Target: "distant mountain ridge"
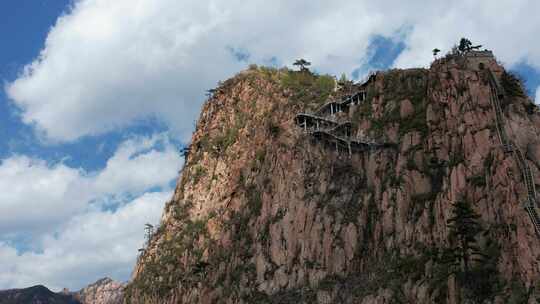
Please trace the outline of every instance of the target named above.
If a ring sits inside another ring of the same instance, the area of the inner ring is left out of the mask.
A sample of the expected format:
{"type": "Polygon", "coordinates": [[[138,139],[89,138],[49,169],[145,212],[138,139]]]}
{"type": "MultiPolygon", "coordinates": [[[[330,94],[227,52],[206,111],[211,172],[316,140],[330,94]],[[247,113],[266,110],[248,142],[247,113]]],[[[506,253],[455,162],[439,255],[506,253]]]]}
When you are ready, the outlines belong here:
{"type": "Polygon", "coordinates": [[[46,287],[42,285],[38,285],[32,287],[20,289],[12,289],[8,290],[0,291],[0,304],[70,304],[82,304],[77,300],[70,294],[56,293],[53,292],[46,287]]]}
{"type": "Polygon", "coordinates": [[[103,278],[76,292],[62,292],[56,293],[50,290],[46,287],[42,285],[38,285],[27,288],[3,290],[0,290],[0,304],[120,304],[123,300],[124,284],[115,281],[109,278],[103,278]]]}

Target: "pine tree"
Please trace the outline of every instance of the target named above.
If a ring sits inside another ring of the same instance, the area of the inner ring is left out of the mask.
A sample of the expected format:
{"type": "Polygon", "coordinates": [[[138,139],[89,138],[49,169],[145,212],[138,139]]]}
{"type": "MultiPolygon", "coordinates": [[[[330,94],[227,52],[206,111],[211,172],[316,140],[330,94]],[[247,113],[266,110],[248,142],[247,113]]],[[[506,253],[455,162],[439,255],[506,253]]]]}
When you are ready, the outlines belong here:
{"type": "Polygon", "coordinates": [[[299,67],[301,72],[302,71],[308,71],[307,65],[308,66],[310,66],[312,64],[304,59],[298,59],[292,64],[299,67]]]}
{"type": "Polygon", "coordinates": [[[477,243],[477,237],[483,230],[478,220],[480,217],[472,208],[468,202],[460,200],[453,204],[452,217],[447,221],[447,225],[449,228],[449,240],[452,245],[448,258],[454,259],[454,264],[463,266],[462,267],[461,271],[466,281],[471,269],[471,262],[482,258],[482,253],[477,243]]]}
{"type": "Polygon", "coordinates": [[[469,39],[465,38],[461,38],[458,49],[461,53],[465,53],[475,49],[478,49],[482,47],[482,45],[479,45],[473,46],[472,42],[469,39]]]}
{"type": "Polygon", "coordinates": [[[446,222],[449,229],[448,238],[451,246],[443,251],[440,259],[441,265],[446,265],[447,271],[446,276],[454,275],[459,289],[463,288],[463,292],[458,292],[458,298],[462,296],[468,301],[465,303],[485,303],[486,300],[490,300],[503,289],[502,287],[497,266],[500,255],[499,246],[490,239],[488,231],[484,230],[479,221],[480,216],[473,210],[469,202],[461,200],[453,204],[452,217],[446,222]],[[481,234],[485,240],[482,250],[478,243],[478,238],[481,234]]]}

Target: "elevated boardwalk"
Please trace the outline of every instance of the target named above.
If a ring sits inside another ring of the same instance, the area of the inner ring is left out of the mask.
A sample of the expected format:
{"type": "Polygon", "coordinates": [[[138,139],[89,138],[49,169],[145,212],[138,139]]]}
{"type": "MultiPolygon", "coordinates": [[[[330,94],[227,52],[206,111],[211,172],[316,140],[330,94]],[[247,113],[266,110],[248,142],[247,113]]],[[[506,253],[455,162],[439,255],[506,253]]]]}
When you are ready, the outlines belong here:
{"type": "Polygon", "coordinates": [[[295,118],[295,123],[306,131],[315,129],[326,128],[331,128],[336,127],[340,123],[334,118],[329,118],[318,116],[313,114],[305,113],[298,113],[295,118]]]}
{"type": "Polygon", "coordinates": [[[497,132],[504,152],[507,153],[513,153],[514,158],[522,175],[527,191],[527,199],[522,205],[529,216],[538,237],[540,238],[540,205],[537,199],[536,186],[532,172],[522,152],[516,144],[509,139],[505,129],[505,122],[500,100],[505,98],[504,88],[500,84],[494,73],[488,69],[487,74],[491,90],[491,103],[495,111],[497,132]]]}
{"type": "Polygon", "coordinates": [[[295,122],[298,126],[315,139],[334,145],[337,151],[341,149],[346,149],[350,155],[354,152],[364,152],[382,148],[396,147],[394,144],[384,143],[379,143],[366,139],[354,138],[352,135],[352,124],[349,120],[335,115],[338,113],[348,112],[350,105],[357,105],[366,100],[366,91],[362,89],[350,95],[345,96],[338,101],[334,100],[327,102],[316,110],[314,113],[300,113],[296,115],[295,122]]]}
{"type": "Polygon", "coordinates": [[[365,90],[361,90],[351,95],[348,95],[339,100],[332,100],[324,104],[316,110],[314,114],[320,116],[325,116],[330,115],[332,116],[340,112],[348,112],[349,107],[352,105],[358,105],[362,102],[366,100],[367,94],[365,90]]]}
{"type": "Polygon", "coordinates": [[[375,150],[381,148],[393,147],[393,145],[384,143],[379,143],[357,139],[345,136],[341,136],[323,130],[315,131],[310,133],[314,138],[325,141],[334,145],[339,152],[339,148],[343,148],[348,150],[349,154],[352,154],[352,152],[363,152],[375,150]]]}

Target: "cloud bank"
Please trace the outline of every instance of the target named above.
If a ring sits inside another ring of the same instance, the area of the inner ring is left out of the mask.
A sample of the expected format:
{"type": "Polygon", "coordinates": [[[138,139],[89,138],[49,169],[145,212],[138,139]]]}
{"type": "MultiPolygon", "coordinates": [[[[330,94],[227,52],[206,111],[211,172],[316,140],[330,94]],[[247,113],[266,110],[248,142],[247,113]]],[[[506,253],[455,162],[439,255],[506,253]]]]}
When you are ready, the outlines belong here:
{"type": "Polygon", "coordinates": [[[144,223],[157,224],[164,204],[171,196],[171,181],[175,179],[183,161],[174,147],[163,134],[150,137],[133,137],[123,142],[101,171],[87,172],[81,169],[69,167],[62,163],[50,164],[43,160],[20,156],[14,156],[2,161],[0,165],[0,268],[0,289],[45,284],[53,288],[69,287],[73,289],[89,283],[107,274],[117,279],[126,279],[132,269],[138,249],[142,244],[144,223]],[[21,242],[25,247],[21,252],[21,242]]]}
{"type": "Polygon", "coordinates": [[[16,249],[5,243],[0,242],[0,288],[31,286],[39,284],[45,284],[53,290],[59,290],[65,287],[78,289],[104,276],[104,273],[118,280],[127,279],[131,272],[137,255],[137,249],[143,245],[143,236],[142,229],[145,223],[157,223],[165,201],[170,198],[171,192],[146,193],[120,208],[115,212],[107,212],[93,211],[72,218],[63,228],[61,233],[55,234],[47,234],[43,236],[42,252],[27,252],[19,254],[16,249]]]}
{"type": "Polygon", "coordinates": [[[82,0],[74,3],[73,8],[60,18],[49,34],[40,56],[26,66],[18,78],[6,86],[7,94],[22,111],[23,122],[33,125],[47,139],[53,141],[72,141],[82,136],[101,134],[130,125],[146,117],[156,117],[169,125],[175,133],[185,139],[191,130],[206,89],[242,68],[249,62],[286,64],[301,56],[311,60],[316,70],[338,74],[350,73],[366,63],[370,39],[377,35],[402,39],[407,46],[394,63],[398,68],[429,64],[434,46],[446,51],[463,35],[496,51],[500,60],[510,65],[524,61],[540,69],[540,42],[530,38],[536,36],[540,21],[536,14],[540,9],[540,2],[530,0],[472,1],[384,1],[350,0],[338,2],[286,1],[232,1],[118,0],[82,0]]]}

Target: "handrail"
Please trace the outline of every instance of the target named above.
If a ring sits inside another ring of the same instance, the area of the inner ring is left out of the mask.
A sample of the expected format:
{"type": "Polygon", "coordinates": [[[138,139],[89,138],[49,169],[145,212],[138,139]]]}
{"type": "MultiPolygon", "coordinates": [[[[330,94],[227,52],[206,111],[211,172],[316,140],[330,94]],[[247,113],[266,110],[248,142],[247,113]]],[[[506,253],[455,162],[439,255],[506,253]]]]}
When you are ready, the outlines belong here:
{"type": "Polygon", "coordinates": [[[497,94],[497,97],[501,97],[505,95],[505,91],[504,89],[495,75],[491,69],[488,69],[489,78],[490,80],[494,85],[495,90],[497,94]]]}
{"type": "MultiPolygon", "coordinates": [[[[317,114],[321,113],[325,109],[330,105],[336,105],[341,106],[346,105],[351,102],[352,102],[353,98],[360,95],[361,94],[366,94],[366,90],[360,90],[355,93],[344,97],[343,97],[339,100],[331,100],[327,102],[318,108],[315,112],[317,114]]],[[[358,101],[362,101],[364,100],[360,100],[358,101]]]]}
{"type": "Polygon", "coordinates": [[[345,126],[351,127],[352,125],[353,124],[349,121],[345,121],[331,128],[326,128],[328,129],[324,130],[331,133],[343,127],[347,127],[345,126]]]}
{"type": "Polygon", "coordinates": [[[320,134],[330,137],[339,142],[345,145],[350,145],[348,144],[367,147],[367,149],[363,149],[364,151],[367,150],[375,148],[383,147],[386,145],[384,144],[379,144],[381,143],[362,141],[363,140],[352,138],[354,139],[342,137],[329,132],[325,130],[319,130],[315,131],[310,131],[311,135],[316,136],[320,134]]]}
{"type": "Polygon", "coordinates": [[[492,105],[495,109],[496,127],[498,135],[502,145],[505,152],[511,152],[509,148],[510,148],[510,144],[506,135],[504,128],[503,114],[502,109],[498,100],[498,94],[495,88],[497,85],[493,77],[494,77],[491,71],[490,71],[489,75],[490,75],[489,79],[491,84],[490,89],[491,94],[490,98],[492,105]]]}
{"type": "Polygon", "coordinates": [[[530,218],[538,237],[540,237],[540,205],[537,200],[536,187],[532,172],[522,152],[511,140],[509,140],[504,128],[504,116],[499,98],[504,96],[504,90],[497,80],[493,72],[488,68],[488,77],[490,85],[490,91],[491,95],[490,99],[495,112],[497,132],[505,153],[513,152],[516,162],[521,173],[527,190],[527,200],[524,204],[525,209],[530,218]]]}
{"type": "MultiPolygon", "coordinates": [[[[361,151],[365,151],[377,148],[391,147],[392,145],[388,143],[378,143],[374,141],[365,141],[355,138],[350,137],[350,128],[345,137],[336,134],[338,130],[344,127],[352,128],[352,123],[348,120],[341,120],[334,118],[323,117],[317,114],[321,113],[329,105],[333,104],[340,105],[346,105],[347,103],[354,102],[356,97],[360,102],[360,94],[366,94],[365,90],[360,90],[355,93],[341,99],[341,102],[332,101],[325,104],[318,109],[314,114],[308,113],[298,113],[295,118],[295,122],[309,134],[316,137],[325,137],[330,138],[336,142],[336,149],[338,144],[348,147],[350,154],[353,148],[362,147],[361,151]],[[310,127],[308,127],[308,122],[310,122],[310,127]],[[323,122],[322,126],[319,122],[323,122]]],[[[336,111],[340,108],[336,107],[336,111]]]]}
{"type": "Polygon", "coordinates": [[[304,117],[308,117],[313,119],[323,121],[334,124],[339,124],[339,122],[335,119],[328,118],[312,114],[308,113],[298,113],[296,116],[296,118],[304,116],[304,117]]]}

